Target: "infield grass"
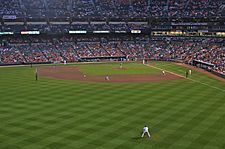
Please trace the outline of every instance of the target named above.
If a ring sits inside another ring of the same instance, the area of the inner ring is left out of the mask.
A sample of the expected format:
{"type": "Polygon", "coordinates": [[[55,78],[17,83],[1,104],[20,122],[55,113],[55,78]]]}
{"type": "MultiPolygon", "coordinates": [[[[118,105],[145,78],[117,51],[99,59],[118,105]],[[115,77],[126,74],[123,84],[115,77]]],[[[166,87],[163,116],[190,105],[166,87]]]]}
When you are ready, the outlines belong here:
{"type": "MultiPolygon", "coordinates": [[[[92,149],[96,148],[101,149],[185,149],[221,149],[225,148],[225,84],[203,74],[194,71],[191,79],[206,83],[208,86],[200,83],[185,79],[168,81],[139,83],[99,83],[52,79],[44,77],[40,77],[38,81],[35,81],[34,76],[35,67],[0,67],[0,149],[92,149]],[[140,134],[144,125],[149,125],[150,131],[152,137],[150,141],[148,138],[140,139],[140,134]]],[[[126,63],[122,65],[126,68],[132,68],[122,71],[111,68],[119,67],[119,64],[108,63],[110,64],[91,64],[79,65],[82,71],[88,73],[102,75],[107,72],[111,74],[126,73],[146,73],[155,73],[159,71],[149,67],[134,63],[126,63]]],[[[185,68],[166,62],[155,62],[155,66],[184,75],[185,68]]]]}
{"type": "Polygon", "coordinates": [[[124,74],[143,74],[156,73],[160,72],[159,70],[155,69],[150,69],[145,66],[144,65],[140,63],[130,62],[123,62],[122,65],[122,70],[120,67],[120,63],[118,62],[112,62],[108,63],[99,63],[81,64],[76,65],[74,66],[79,66],[81,71],[90,75],[103,75],[124,74]]]}

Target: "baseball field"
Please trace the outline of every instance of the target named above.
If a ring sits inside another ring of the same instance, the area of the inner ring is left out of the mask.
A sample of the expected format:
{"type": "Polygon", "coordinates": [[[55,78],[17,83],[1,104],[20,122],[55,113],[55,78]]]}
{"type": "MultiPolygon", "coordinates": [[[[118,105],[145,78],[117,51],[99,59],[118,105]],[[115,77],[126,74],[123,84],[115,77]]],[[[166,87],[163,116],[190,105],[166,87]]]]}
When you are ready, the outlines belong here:
{"type": "Polygon", "coordinates": [[[0,148],[3,149],[117,149],[225,149],[225,82],[214,78],[202,72],[196,70],[192,70],[192,74],[185,78],[185,72],[188,68],[168,62],[150,62],[146,66],[138,62],[122,63],[122,68],[120,63],[114,63],[83,63],[63,65],[42,65],[30,67],[31,66],[9,67],[0,67],[0,148]],[[148,125],[152,138],[140,138],[143,126],[148,125]],[[35,80],[35,72],[37,66],[38,68],[38,81],[35,80]],[[165,70],[165,75],[162,74],[162,70],[165,70]]]}

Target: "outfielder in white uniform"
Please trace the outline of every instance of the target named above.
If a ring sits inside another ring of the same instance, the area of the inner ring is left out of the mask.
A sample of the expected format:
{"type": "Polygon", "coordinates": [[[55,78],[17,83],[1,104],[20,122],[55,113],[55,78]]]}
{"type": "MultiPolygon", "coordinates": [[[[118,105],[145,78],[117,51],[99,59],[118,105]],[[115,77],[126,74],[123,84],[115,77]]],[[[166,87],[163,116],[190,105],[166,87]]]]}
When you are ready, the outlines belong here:
{"type": "Polygon", "coordinates": [[[145,133],[147,133],[148,137],[150,138],[151,137],[149,131],[148,132],[148,127],[146,126],[144,126],[142,135],[140,136],[143,138],[145,133]]]}

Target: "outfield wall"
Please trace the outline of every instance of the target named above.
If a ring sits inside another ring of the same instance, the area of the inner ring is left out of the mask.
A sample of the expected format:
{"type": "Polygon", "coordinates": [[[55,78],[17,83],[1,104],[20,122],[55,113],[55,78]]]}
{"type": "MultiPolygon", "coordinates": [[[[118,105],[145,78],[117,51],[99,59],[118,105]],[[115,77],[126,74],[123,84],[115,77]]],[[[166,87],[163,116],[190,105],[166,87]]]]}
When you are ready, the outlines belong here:
{"type": "Polygon", "coordinates": [[[11,66],[16,65],[14,66],[19,65],[27,65],[40,64],[50,64],[53,62],[33,62],[31,63],[16,63],[4,64],[0,64],[0,66],[11,66]]]}

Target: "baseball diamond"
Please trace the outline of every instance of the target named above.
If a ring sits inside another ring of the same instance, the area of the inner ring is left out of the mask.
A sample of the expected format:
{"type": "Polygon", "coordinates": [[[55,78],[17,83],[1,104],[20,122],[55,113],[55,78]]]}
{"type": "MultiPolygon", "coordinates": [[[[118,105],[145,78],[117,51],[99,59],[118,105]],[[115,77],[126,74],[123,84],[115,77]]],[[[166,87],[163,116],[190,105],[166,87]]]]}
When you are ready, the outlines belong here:
{"type": "Polygon", "coordinates": [[[23,67],[0,67],[0,80],[1,84],[0,89],[1,100],[0,117],[1,123],[0,148],[61,148],[59,149],[78,148],[155,148],[159,149],[166,148],[223,148],[225,135],[224,128],[224,117],[225,113],[224,106],[225,89],[224,82],[213,78],[202,72],[197,69],[193,70],[190,79],[186,79],[184,73],[187,68],[170,62],[163,62],[151,61],[148,65],[160,68],[166,71],[166,76],[162,75],[158,69],[144,65],[138,62],[132,63],[123,63],[124,69],[119,70],[119,63],[98,63],[86,64],[50,65],[48,66],[38,65],[39,80],[35,82],[35,67],[21,66],[23,67]],[[155,80],[147,79],[144,81],[113,81],[113,77],[117,76],[122,80],[131,75],[140,75],[142,74],[150,78],[155,75],[161,75],[162,80],[155,80]],[[152,136],[149,140],[146,135],[142,140],[140,131],[146,123],[148,125],[152,136]],[[89,77],[102,77],[106,75],[110,75],[110,82],[96,79],[85,80],[81,73],[89,77]],[[170,72],[177,75],[171,75],[172,79],[168,78],[164,80],[170,72]],[[207,86],[198,82],[207,83],[207,86]],[[200,81],[195,82],[191,80],[200,81]]]}
{"type": "Polygon", "coordinates": [[[225,0],[0,0],[0,149],[225,149],[225,0]]]}

